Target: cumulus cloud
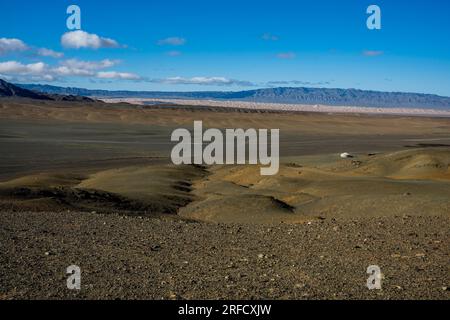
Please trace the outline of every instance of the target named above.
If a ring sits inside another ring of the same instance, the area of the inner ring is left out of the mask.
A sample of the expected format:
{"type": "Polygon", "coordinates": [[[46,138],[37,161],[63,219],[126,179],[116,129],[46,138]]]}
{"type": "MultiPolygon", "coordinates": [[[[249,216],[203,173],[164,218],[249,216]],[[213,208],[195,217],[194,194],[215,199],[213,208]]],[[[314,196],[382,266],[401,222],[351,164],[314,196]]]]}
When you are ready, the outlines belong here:
{"type": "Polygon", "coordinates": [[[63,47],[72,49],[89,48],[93,49],[106,48],[116,48],[120,47],[119,43],[115,40],[108,38],[101,37],[95,34],[91,34],[81,30],[77,30],[75,31],[71,31],[64,34],[61,38],[61,43],[63,47]]]}
{"type": "Polygon", "coordinates": [[[116,65],[121,62],[118,60],[114,60],[106,59],[99,61],[86,61],[75,59],[69,59],[60,62],[60,66],[52,69],[54,73],[60,76],[74,76],[93,77],[97,77],[97,70],[100,70],[112,67],[116,65]]]}
{"type": "Polygon", "coordinates": [[[0,55],[9,53],[14,52],[20,52],[27,51],[34,55],[45,57],[62,58],[65,54],[46,48],[38,48],[30,46],[20,39],[16,39],[0,38],[0,55]]]}
{"type": "Polygon", "coordinates": [[[163,39],[158,41],[158,45],[166,45],[177,46],[181,46],[185,44],[186,43],[186,39],[179,37],[169,37],[165,39],[163,39]]]}
{"type": "Polygon", "coordinates": [[[380,56],[384,54],[384,52],[379,50],[365,50],[364,52],[363,50],[363,55],[371,57],[378,56],[380,56]]]}
{"type": "Polygon", "coordinates": [[[8,61],[6,62],[1,62],[0,65],[0,73],[5,74],[17,74],[21,75],[32,74],[38,74],[43,72],[47,67],[44,63],[40,62],[31,64],[23,64],[19,62],[15,61],[8,61]]]}
{"type": "Polygon", "coordinates": [[[59,76],[80,76],[84,77],[95,76],[95,72],[91,70],[72,68],[65,66],[60,66],[52,69],[51,72],[52,72],[59,76]]]}
{"type": "Polygon", "coordinates": [[[39,48],[41,49],[37,49],[37,52],[36,50],[37,55],[45,57],[60,58],[61,58],[65,55],[63,53],[54,51],[54,50],[49,49],[45,48],[39,48]]]}
{"type": "Polygon", "coordinates": [[[119,60],[111,60],[107,59],[99,61],[85,61],[74,59],[70,59],[68,60],[62,61],[56,66],[50,66],[42,62],[30,64],[25,64],[15,61],[9,61],[0,63],[0,75],[5,78],[10,78],[12,77],[21,81],[41,81],[39,80],[52,81],[69,77],[85,77],[101,79],[137,80],[141,80],[140,76],[134,73],[111,71],[100,71],[114,66],[118,64],[119,60]]]}
{"type": "Polygon", "coordinates": [[[98,72],[96,76],[100,79],[113,79],[132,80],[139,80],[142,78],[138,75],[133,73],[127,73],[111,71],[107,71],[103,72],[98,72]]]}
{"type": "Polygon", "coordinates": [[[23,64],[19,62],[15,61],[9,61],[5,62],[0,62],[0,76],[9,80],[15,80],[24,81],[28,80],[39,81],[52,81],[55,79],[53,75],[48,72],[48,66],[41,62],[29,64],[23,64]]]}
{"type": "Polygon", "coordinates": [[[277,57],[281,59],[294,59],[296,56],[296,54],[292,52],[285,52],[277,54],[277,57]]]}
{"type": "Polygon", "coordinates": [[[190,78],[180,77],[171,77],[163,79],[155,79],[150,81],[159,83],[179,85],[193,85],[226,86],[231,86],[235,85],[242,86],[254,86],[254,84],[248,81],[237,80],[235,79],[231,79],[224,77],[194,77],[190,78]]]}
{"type": "Polygon", "coordinates": [[[11,52],[24,51],[28,49],[28,46],[21,40],[12,38],[0,38],[0,54],[5,54],[11,52]]]}
{"type": "Polygon", "coordinates": [[[92,70],[97,70],[112,67],[120,63],[120,60],[114,60],[106,59],[99,61],[86,61],[75,59],[69,59],[64,61],[63,62],[62,60],[61,65],[71,68],[81,69],[92,70]]]}
{"type": "Polygon", "coordinates": [[[278,41],[279,39],[279,37],[270,33],[265,33],[262,35],[262,39],[268,41],[278,41]]]}

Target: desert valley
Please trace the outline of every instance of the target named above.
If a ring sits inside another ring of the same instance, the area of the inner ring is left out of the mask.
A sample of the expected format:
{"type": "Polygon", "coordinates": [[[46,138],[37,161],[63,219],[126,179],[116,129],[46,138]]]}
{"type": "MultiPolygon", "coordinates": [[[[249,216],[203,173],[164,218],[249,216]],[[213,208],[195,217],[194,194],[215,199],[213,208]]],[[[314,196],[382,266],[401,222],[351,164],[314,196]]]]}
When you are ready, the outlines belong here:
{"type": "Polygon", "coordinates": [[[448,299],[450,239],[450,117],[440,116],[353,112],[349,113],[246,108],[168,101],[155,102],[150,105],[113,101],[48,99],[0,97],[0,236],[2,247],[0,258],[0,299],[23,298],[69,298],[236,299],[415,298],[448,299]],[[170,141],[170,134],[177,128],[192,129],[193,121],[203,121],[204,128],[280,128],[280,166],[278,174],[270,176],[259,175],[259,165],[173,165],[169,155],[175,143],[170,141]],[[65,286],[65,268],[72,263],[83,267],[82,291],[69,291],[65,286]],[[383,273],[383,290],[366,290],[367,269],[368,265],[379,265],[383,273]],[[344,151],[352,155],[347,158],[339,157],[344,151]]]}

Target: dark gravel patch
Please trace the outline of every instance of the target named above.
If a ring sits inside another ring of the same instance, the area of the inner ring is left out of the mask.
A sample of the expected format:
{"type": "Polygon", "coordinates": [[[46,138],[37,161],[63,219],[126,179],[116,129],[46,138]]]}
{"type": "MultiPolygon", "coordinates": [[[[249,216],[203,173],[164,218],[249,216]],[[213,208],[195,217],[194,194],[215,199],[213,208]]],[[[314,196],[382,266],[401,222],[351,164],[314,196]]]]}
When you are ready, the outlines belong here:
{"type": "Polygon", "coordinates": [[[449,299],[450,273],[450,217],[394,217],[338,220],[328,219],[301,225],[228,225],[189,222],[173,220],[73,212],[55,213],[0,212],[0,299],[257,299],[449,299]],[[65,269],[72,264],[80,266],[82,271],[82,289],[78,291],[67,290],[65,269]],[[368,290],[366,286],[368,265],[379,265],[384,275],[382,290],[368,290]]]}

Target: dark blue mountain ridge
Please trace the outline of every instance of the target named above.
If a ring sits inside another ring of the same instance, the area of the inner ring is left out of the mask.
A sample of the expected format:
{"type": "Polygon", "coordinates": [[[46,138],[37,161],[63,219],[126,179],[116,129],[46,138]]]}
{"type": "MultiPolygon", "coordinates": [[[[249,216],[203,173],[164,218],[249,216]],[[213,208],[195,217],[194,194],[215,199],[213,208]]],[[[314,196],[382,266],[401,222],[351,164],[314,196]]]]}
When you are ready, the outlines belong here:
{"type": "Polygon", "coordinates": [[[289,87],[270,88],[241,91],[205,91],[183,92],[137,91],[121,91],[93,90],[80,88],[62,87],[48,85],[30,84],[17,84],[15,85],[31,91],[50,94],[69,95],[102,98],[143,98],[166,99],[207,99],[228,100],[271,103],[302,104],[314,105],[319,104],[337,106],[355,106],[364,107],[397,108],[450,109],[450,97],[442,96],[431,94],[396,92],[385,92],[355,89],[321,88],[289,87]]]}

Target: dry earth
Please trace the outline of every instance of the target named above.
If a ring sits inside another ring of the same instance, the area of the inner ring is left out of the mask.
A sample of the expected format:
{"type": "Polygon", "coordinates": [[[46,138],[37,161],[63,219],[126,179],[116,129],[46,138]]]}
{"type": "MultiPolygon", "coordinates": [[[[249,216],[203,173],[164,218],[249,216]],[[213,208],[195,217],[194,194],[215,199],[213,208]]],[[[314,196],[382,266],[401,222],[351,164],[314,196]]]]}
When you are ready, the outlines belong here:
{"type": "Polygon", "coordinates": [[[200,299],[223,298],[318,299],[393,299],[449,299],[450,119],[444,118],[350,114],[300,113],[167,105],[147,106],[42,102],[2,99],[0,103],[0,231],[0,299],[41,298],[99,298],[200,299]],[[170,133],[177,127],[192,128],[193,120],[203,120],[205,127],[232,128],[280,128],[282,164],[278,176],[261,177],[256,166],[171,166],[168,157],[171,148],[170,133]],[[76,294],[65,287],[65,267],[78,264],[83,271],[83,289],[76,294]],[[372,264],[379,265],[384,273],[383,291],[371,291],[366,288],[366,268],[372,264]],[[338,154],[345,151],[354,154],[353,159],[340,159],[338,154]]]}

